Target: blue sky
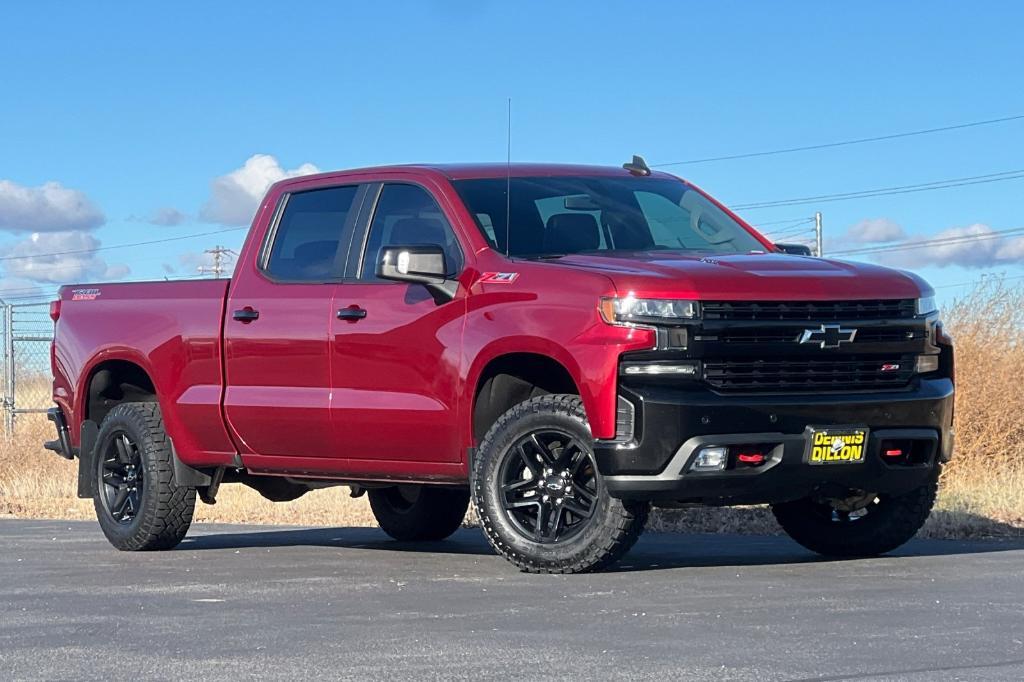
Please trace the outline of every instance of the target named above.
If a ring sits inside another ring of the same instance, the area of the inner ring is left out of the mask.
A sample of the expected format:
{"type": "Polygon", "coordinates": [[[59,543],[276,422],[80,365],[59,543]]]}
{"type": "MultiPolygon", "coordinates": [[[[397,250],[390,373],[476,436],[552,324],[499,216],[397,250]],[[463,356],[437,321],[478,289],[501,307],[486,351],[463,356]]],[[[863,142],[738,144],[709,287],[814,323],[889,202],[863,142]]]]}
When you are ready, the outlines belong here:
{"type": "MultiPolygon", "coordinates": [[[[195,275],[204,248],[241,245],[244,229],[120,250],[107,246],[234,229],[266,183],[289,171],[423,161],[503,160],[506,98],[513,99],[513,158],[519,160],[619,164],[640,152],[651,164],[836,141],[1024,114],[1019,28],[1024,22],[1022,3],[775,3],[389,2],[368,3],[6,3],[0,16],[5,29],[0,54],[0,259],[0,297],[48,293],[63,279],[144,279],[195,275]],[[57,257],[24,257],[99,248],[105,250],[57,257]]],[[[1024,119],[1007,123],[827,150],[669,167],[732,204],[913,184],[1024,168],[1024,119]]],[[[861,243],[1024,227],[1024,179],[929,192],[740,212],[753,223],[801,218],[822,210],[829,251],[861,243]]],[[[986,273],[1024,276],[1024,238],[1004,238],[950,248],[890,253],[885,262],[918,270],[949,297],[986,273]]]]}

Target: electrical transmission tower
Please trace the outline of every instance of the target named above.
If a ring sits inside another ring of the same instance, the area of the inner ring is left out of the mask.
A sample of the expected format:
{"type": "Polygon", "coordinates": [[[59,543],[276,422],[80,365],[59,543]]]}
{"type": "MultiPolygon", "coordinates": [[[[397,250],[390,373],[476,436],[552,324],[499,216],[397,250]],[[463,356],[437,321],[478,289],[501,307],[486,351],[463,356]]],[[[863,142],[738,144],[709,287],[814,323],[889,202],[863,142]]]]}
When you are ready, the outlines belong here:
{"type": "Polygon", "coordinates": [[[219,279],[232,263],[234,258],[237,254],[232,250],[219,245],[211,249],[206,249],[203,253],[212,255],[213,264],[208,266],[202,265],[197,268],[199,274],[210,274],[219,279]]]}

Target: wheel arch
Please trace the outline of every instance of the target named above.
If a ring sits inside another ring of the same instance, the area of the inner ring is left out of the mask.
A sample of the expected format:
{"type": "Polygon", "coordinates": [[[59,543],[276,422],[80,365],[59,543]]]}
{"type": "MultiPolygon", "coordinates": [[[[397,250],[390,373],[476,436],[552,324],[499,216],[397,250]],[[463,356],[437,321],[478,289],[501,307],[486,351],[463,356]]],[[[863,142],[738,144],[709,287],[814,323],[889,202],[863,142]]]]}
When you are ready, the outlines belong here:
{"type": "Polygon", "coordinates": [[[130,353],[106,353],[95,357],[82,374],[83,379],[79,383],[79,394],[76,402],[79,425],[89,419],[99,425],[105,416],[116,406],[125,402],[160,402],[160,392],[144,360],[130,353]]]}
{"type": "Polygon", "coordinates": [[[528,347],[508,348],[489,354],[486,359],[478,361],[471,376],[469,385],[473,388],[469,424],[472,443],[479,444],[487,430],[499,416],[515,405],[538,395],[557,393],[580,395],[587,411],[587,397],[580,391],[579,368],[567,352],[549,348],[528,347]]]}

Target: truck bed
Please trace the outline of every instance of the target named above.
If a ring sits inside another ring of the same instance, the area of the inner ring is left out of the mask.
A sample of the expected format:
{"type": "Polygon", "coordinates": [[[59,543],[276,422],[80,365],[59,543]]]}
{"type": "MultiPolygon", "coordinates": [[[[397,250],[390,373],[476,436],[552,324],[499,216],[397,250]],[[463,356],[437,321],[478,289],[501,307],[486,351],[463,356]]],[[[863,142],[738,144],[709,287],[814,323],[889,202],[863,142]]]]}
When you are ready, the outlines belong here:
{"type": "MultiPolygon", "coordinates": [[[[225,300],[230,279],[163,282],[76,284],[60,288],[60,315],[56,323],[53,359],[55,401],[77,422],[97,417],[88,408],[102,402],[92,395],[85,404],[75,404],[75,387],[92,380],[101,371],[106,357],[131,358],[149,373],[162,406],[168,431],[181,458],[197,464],[233,457],[235,449],[224,427],[220,409],[222,389],[222,331],[225,300]],[[173,403],[175,410],[165,409],[173,403]]],[[[77,433],[71,435],[77,445],[77,433]]]]}

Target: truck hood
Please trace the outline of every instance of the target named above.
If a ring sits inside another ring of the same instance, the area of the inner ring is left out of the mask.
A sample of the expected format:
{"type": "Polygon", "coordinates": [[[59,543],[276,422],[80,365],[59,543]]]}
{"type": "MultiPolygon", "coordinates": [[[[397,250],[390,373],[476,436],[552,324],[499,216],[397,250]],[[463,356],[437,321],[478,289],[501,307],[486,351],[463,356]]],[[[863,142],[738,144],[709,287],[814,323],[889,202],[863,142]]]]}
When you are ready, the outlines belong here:
{"type": "Polygon", "coordinates": [[[704,300],[837,300],[914,298],[932,293],[931,287],[922,279],[910,273],[869,264],[781,254],[694,255],[650,251],[614,255],[574,254],[558,259],[557,265],[599,271],[611,278],[619,295],[631,293],[639,297],[666,297],[704,300]]]}

